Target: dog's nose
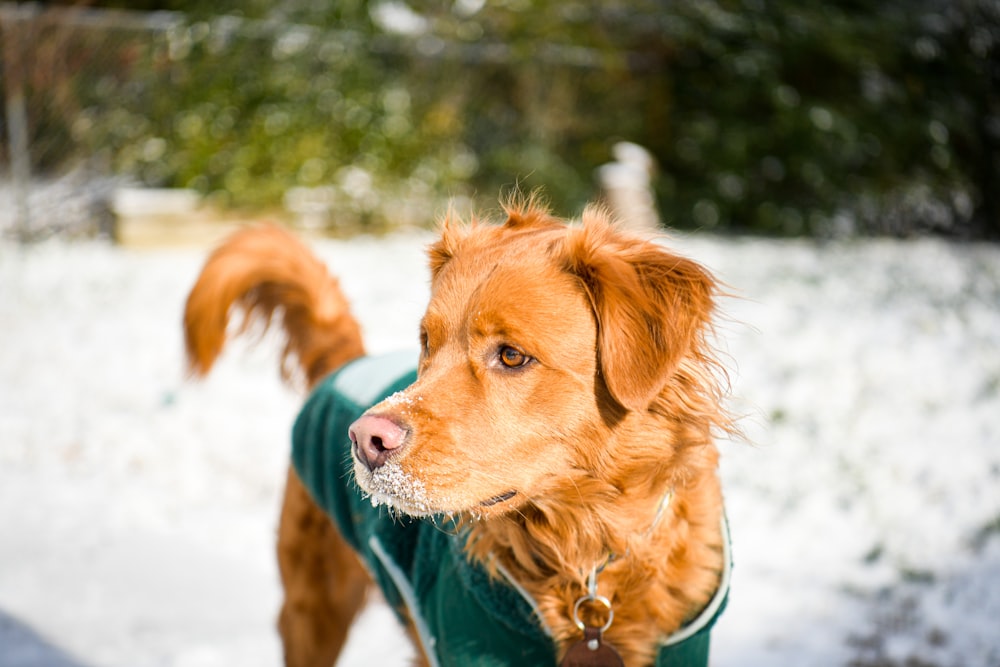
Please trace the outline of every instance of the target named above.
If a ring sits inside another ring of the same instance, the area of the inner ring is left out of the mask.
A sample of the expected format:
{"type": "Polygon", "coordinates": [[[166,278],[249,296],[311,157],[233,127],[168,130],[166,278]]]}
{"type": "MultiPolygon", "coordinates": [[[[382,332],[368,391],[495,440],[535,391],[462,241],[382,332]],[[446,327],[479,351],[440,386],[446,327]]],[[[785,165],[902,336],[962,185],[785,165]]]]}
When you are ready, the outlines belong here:
{"type": "Polygon", "coordinates": [[[407,432],[393,421],[383,417],[372,415],[363,415],[349,427],[349,436],[352,442],[356,458],[366,465],[369,470],[374,470],[384,465],[389,457],[403,446],[407,432]]]}

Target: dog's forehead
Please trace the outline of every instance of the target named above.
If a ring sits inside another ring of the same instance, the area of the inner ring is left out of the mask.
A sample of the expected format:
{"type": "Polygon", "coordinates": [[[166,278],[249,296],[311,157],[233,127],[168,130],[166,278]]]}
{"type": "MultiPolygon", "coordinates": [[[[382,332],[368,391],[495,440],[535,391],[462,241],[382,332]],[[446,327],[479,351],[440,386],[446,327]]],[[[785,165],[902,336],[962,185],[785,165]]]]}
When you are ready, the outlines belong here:
{"type": "Polygon", "coordinates": [[[561,329],[555,318],[575,320],[572,305],[583,306],[579,317],[590,317],[585,295],[577,280],[567,272],[560,254],[565,232],[563,227],[551,227],[535,233],[527,233],[498,228],[476,237],[468,238],[437,275],[432,286],[432,297],[427,312],[429,317],[453,328],[468,324],[482,324],[484,316],[496,322],[521,323],[526,327],[540,319],[549,319],[548,329],[561,329]]]}
{"type": "Polygon", "coordinates": [[[496,279],[498,274],[516,275],[523,270],[534,275],[561,270],[559,257],[566,231],[565,227],[553,225],[537,229],[512,229],[505,226],[485,226],[472,229],[455,250],[450,259],[435,278],[433,286],[435,291],[465,291],[478,288],[481,284],[496,279]]]}

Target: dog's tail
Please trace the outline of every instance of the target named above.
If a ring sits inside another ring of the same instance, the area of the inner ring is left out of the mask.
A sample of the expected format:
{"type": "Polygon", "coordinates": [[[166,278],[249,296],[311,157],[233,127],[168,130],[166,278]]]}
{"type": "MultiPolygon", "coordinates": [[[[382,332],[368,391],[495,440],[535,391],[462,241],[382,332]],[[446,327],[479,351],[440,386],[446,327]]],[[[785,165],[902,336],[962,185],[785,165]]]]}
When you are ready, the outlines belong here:
{"type": "Polygon", "coordinates": [[[364,354],[359,325],[352,315],[338,282],[315,255],[291,234],[277,227],[265,226],[246,229],[236,233],[210,256],[188,297],[183,318],[188,365],[192,374],[202,376],[208,373],[222,350],[228,335],[234,334],[228,325],[235,312],[242,309],[243,319],[235,334],[244,334],[255,320],[267,325],[277,318],[287,336],[281,364],[282,378],[291,383],[303,376],[309,387],[343,364],[364,354]]]}

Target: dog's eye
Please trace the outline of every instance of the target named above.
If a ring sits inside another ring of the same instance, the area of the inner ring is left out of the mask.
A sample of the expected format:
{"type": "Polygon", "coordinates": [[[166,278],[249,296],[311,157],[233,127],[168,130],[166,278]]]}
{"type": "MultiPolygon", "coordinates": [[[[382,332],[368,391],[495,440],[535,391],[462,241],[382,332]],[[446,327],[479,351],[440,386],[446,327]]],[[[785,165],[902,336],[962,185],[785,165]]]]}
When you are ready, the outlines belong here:
{"type": "Polygon", "coordinates": [[[524,366],[531,358],[517,349],[510,346],[502,346],[499,351],[499,360],[506,368],[518,368],[524,366]]]}

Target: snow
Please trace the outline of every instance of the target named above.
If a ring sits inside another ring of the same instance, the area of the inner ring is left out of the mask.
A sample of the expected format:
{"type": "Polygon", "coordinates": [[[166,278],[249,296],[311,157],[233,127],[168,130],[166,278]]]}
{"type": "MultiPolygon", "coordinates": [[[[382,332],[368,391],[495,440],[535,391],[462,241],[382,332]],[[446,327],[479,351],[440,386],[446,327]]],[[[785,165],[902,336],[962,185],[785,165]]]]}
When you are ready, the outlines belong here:
{"type": "MultiPolygon", "coordinates": [[[[1000,247],[933,240],[815,242],[683,236],[672,244],[712,268],[736,296],[726,299],[719,329],[747,442],[722,442],[724,480],[736,562],[731,601],[713,636],[714,666],[810,665],[982,667],[1000,666],[1000,335],[1000,247]]],[[[273,624],[280,596],[273,554],[276,519],[287,462],[289,429],[302,397],[279,385],[276,340],[234,344],[206,382],[185,379],[180,336],[181,307],[207,249],[128,250],[97,242],[50,242],[24,247],[0,241],[0,667],[203,667],[280,665],[281,649],[273,624]]],[[[411,231],[386,238],[312,242],[352,298],[372,353],[416,346],[417,323],[428,295],[423,248],[433,237],[411,231]]],[[[340,665],[403,665],[412,652],[388,610],[376,599],[359,622],[340,665]]]]}

